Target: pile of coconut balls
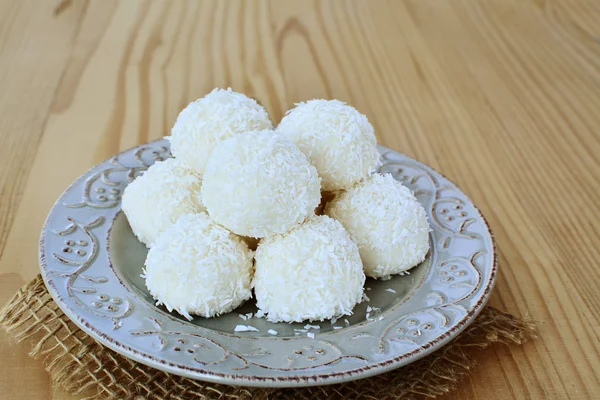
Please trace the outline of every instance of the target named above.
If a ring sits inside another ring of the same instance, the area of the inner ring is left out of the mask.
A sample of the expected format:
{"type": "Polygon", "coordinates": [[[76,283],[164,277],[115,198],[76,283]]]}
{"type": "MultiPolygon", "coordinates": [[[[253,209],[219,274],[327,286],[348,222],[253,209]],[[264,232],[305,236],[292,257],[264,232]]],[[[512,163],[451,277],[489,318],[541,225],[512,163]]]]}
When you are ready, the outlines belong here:
{"type": "Polygon", "coordinates": [[[189,319],[194,315],[211,317],[232,311],[254,294],[260,314],[273,322],[321,321],[351,314],[354,306],[362,301],[365,276],[382,279],[404,272],[423,261],[429,249],[429,225],[424,210],[410,190],[390,176],[374,173],[380,162],[373,128],[365,116],[352,107],[336,100],[314,100],[299,104],[287,113],[275,130],[265,109],[252,99],[230,90],[215,89],[208,95],[190,104],[180,113],[169,137],[173,158],[155,164],[126,187],[122,200],[122,208],[135,235],[149,247],[143,275],[148,289],[157,302],[189,319]]]}

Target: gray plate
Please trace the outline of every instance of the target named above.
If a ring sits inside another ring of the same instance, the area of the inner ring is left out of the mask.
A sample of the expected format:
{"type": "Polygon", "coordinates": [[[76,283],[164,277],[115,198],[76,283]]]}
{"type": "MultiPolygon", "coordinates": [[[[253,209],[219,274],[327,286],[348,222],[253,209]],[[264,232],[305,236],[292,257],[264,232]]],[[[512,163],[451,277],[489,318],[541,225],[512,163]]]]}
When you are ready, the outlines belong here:
{"type": "Polygon", "coordinates": [[[303,329],[303,324],[270,323],[263,319],[242,320],[238,314],[256,312],[254,301],[250,300],[233,312],[214,319],[197,318],[189,322],[154,305],[140,275],[147,250],[134,236],[120,208],[120,196],[126,184],[156,161],[169,156],[168,141],[160,140],[124,152],[92,168],[68,188],[53,207],[44,226],[40,243],[40,262],[43,277],[52,295],[64,312],[82,329],[104,345],[132,359],[170,373],[218,383],[252,386],[293,387],[336,383],[372,376],[410,363],[439,348],[456,336],[472,321],[485,304],[493,285],[497,268],[494,241],[484,218],[465,195],[453,184],[434,170],[402,154],[380,147],[383,161],[380,171],[389,173],[412,189],[427,211],[432,228],[430,253],[427,259],[408,274],[385,281],[366,280],[367,294],[370,299],[356,306],[352,316],[335,322],[316,323],[321,329],[309,329],[314,338],[294,329],[303,329]],[[237,324],[255,326],[260,332],[233,333],[237,324]],[[269,328],[278,331],[277,337],[268,333],[269,328]]]}

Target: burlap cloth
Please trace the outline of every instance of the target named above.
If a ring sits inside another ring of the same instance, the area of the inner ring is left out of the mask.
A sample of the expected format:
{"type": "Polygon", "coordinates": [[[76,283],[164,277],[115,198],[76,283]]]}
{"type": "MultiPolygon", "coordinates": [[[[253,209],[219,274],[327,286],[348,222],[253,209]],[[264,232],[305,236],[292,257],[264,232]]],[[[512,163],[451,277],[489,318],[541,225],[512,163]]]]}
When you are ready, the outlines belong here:
{"type": "Polygon", "coordinates": [[[236,387],[198,381],[169,374],[135,362],[101,345],[87,335],[67,318],[50,296],[40,276],[22,287],[0,312],[0,324],[19,341],[31,348],[30,356],[43,359],[45,367],[54,381],[73,394],[85,394],[90,399],[180,400],[199,399],[278,399],[309,400],[332,399],[397,399],[432,398],[450,392],[474,366],[472,350],[484,349],[494,343],[520,344],[535,336],[535,324],[530,321],[522,320],[491,307],[486,307],[473,323],[454,341],[436,352],[408,366],[371,378],[335,385],[296,389],[269,389],[236,387]]]}

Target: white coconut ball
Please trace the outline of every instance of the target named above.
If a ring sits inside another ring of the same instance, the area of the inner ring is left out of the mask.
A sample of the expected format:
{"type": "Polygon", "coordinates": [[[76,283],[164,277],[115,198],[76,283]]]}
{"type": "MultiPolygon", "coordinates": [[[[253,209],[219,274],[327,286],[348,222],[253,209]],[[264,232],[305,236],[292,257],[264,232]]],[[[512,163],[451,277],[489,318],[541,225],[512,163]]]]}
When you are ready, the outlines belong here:
{"type": "Polygon", "coordinates": [[[254,285],[258,308],[266,314],[269,321],[299,322],[305,320],[323,320],[351,314],[354,306],[362,300],[365,277],[358,249],[342,225],[337,221],[326,216],[315,216],[287,234],[275,236],[261,241],[255,254],[255,272],[254,285]]]}
{"type": "Polygon", "coordinates": [[[234,92],[230,89],[214,89],[210,94],[189,104],[179,115],[172,129],[170,139],[172,154],[203,175],[208,158],[217,144],[225,139],[240,133],[257,130],[272,129],[272,124],[265,109],[254,100],[240,93],[234,92]]]}
{"type": "Polygon", "coordinates": [[[359,248],[366,275],[375,278],[385,278],[409,269],[423,261],[429,250],[429,233],[430,229],[425,210],[409,189],[389,175],[373,174],[369,178],[346,191],[338,194],[326,207],[325,213],[341,222],[359,248]]]}
{"type": "Polygon", "coordinates": [[[277,132],[292,140],[309,158],[310,162],[315,166],[322,180],[323,190],[332,191],[346,188],[366,177],[379,166],[379,154],[376,147],[376,139],[373,128],[366,117],[354,108],[338,100],[313,100],[304,103],[300,103],[293,109],[287,112],[277,128],[277,132]]]}
{"type": "Polygon", "coordinates": [[[209,158],[202,185],[202,198],[209,214],[215,221],[238,235],[261,238],[286,232],[305,220],[308,215],[313,213],[320,201],[320,180],[314,166],[310,165],[306,157],[293,143],[271,131],[260,131],[234,136],[218,144],[209,158]]]}
{"type": "Polygon", "coordinates": [[[164,304],[169,311],[175,310],[189,320],[195,315],[210,317],[229,312],[251,297],[251,284],[253,272],[253,254],[242,239],[214,223],[206,213],[182,215],[178,220],[161,234],[147,256],[144,273],[147,288],[159,304],[164,304]]]}
{"type": "Polygon", "coordinates": [[[195,213],[205,211],[200,195],[202,181],[200,176],[192,170],[182,165],[178,160],[171,158],[164,161],[155,163],[142,175],[138,177],[125,188],[122,198],[122,209],[126,215],[133,232],[141,242],[145,243],[148,247],[152,245],[160,233],[175,222],[180,215],[188,213],[195,213]]]}

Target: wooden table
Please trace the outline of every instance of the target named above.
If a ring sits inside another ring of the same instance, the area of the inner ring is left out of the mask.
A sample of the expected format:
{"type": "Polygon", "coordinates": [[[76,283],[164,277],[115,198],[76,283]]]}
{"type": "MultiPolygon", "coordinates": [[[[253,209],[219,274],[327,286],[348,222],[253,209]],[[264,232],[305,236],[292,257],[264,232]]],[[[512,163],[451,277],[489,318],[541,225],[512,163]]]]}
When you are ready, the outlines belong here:
{"type": "MultiPolygon", "coordinates": [[[[449,399],[585,399],[600,398],[600,23],[600,2],[593,0],[460,0],[210,2],[190,1],[0,1],[0,303],[5,303],[18,287],[38,273],[37,240],[45,216],[58,195],[87,168],[121,150],[166,135],[181,108],[215,87],[229,87],[257,98],[277,121],[296,102],[313,98],[335,98],[347,101],[369,116],[381,143],[410,155],[438,169],[455,181],[485,213],[496,235],[500,259],[500,275],[491,303],[501,309],[542,321],[540,339],[520,347],[496,347],[479,355],[480,365],[449,399]]],[[[74,399],[52,385],[40,362],[33,360],[2,332],[0,336],[0,397],[8,399],[74,399]]]]}

